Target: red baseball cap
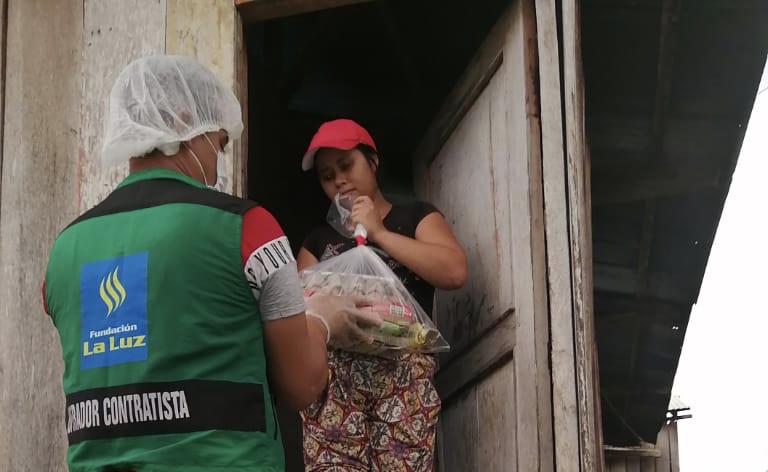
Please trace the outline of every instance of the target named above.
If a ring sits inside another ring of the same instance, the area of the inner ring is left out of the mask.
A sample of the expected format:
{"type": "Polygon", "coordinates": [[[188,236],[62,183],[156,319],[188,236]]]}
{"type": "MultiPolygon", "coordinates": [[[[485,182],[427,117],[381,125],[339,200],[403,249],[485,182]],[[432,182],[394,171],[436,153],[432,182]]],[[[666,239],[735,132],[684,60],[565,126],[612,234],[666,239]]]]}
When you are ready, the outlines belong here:
{"type": "Polygon", "coordinates": [[[302,170],[306,171],[314,167],[315,155],[318,150],[325,147],[347,150],[353,149],[360,144],[365,144],[376,150],[376,146],[371,136],[367,130],[354,121],[349,119],[338,119],[323,123],[319,128],[312,138],[308,148],[302,159],[302,170]]]}

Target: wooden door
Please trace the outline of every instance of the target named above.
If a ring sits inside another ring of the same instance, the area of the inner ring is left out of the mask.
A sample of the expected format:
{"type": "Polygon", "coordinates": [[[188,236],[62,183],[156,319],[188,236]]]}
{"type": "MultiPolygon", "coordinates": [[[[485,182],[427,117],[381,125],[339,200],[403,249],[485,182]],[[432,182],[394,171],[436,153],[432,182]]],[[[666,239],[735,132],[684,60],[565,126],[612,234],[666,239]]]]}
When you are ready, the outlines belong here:
{"type": "Polygon", "coordinates": [[[540,137],[536,80],[535,16],[530,2],[514,2],[495,26],[442,109],[415,156],[415,180],[419,196],[436,204],[447,218],[467,252],[469,267],[467,284],[461,291],[438,293],[436,310],[439,327],[452,345],[452,351],[442,358],[437,382],[443,401],[439,454],[440,470],[445,472],[474,471],[553,470],[549,371],[547,358],[548,326],[544,241],[540,137]]]}

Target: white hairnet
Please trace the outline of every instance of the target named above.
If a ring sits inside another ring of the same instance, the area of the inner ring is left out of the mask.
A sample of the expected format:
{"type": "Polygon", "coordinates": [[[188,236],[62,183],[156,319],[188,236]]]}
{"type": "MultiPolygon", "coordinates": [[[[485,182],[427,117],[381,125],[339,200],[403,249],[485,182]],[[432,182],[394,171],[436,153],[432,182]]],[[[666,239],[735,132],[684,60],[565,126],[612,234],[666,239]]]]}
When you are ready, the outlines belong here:
{"type": "Polygon", "coordinates": [[[220,82],[210,70],[190,57],[161,55],[141,58],[129,64],[118,76],[110,94],[101,159],[103,163],[110,165],[124,163],[132,157],[140,157],[156,149],[169,156],[178,152],[180,143],[207,132],[225,130],[231,139],[238,139],[243,128],[240,104],[232,92],[220,82]]]}

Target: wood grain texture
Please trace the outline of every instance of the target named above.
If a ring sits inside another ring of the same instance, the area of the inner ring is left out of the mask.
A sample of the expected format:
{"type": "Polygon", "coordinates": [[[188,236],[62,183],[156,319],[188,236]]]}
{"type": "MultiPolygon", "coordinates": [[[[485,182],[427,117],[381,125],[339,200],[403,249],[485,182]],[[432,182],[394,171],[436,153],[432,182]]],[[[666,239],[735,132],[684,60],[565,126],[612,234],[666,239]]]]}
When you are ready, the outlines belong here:
{"type": "Polygon", "coordinates": [[[108,195],[127,174],[127,165],[108,168],[102,165],[100,157],[109,94],[116,78],[126,65],[137,58],[150,54],[161,54],[165,52],[165,21],[166,5],[165,0],[84,0],[84,42],[83,85],[84,97],[81,110],[81,149],[79,166],[80,170],[80,198],[79,211],[83,212],[95,205],[108,195]]]}
{"type": "Polygon", "coordinates": [[[0,209],[0,471],[65,471],[66,439],[64,425],[64,399],[61,383],[63,366],[58,338],[50,319],[43,313],[41,290],[50,245],[61,229],[78,214],[78,153],[80,130],[82,36],[82,0],[8,1],[7,35],[2,46],[7,63],[4,85],[5,103],[3,129],[0,209]]]}

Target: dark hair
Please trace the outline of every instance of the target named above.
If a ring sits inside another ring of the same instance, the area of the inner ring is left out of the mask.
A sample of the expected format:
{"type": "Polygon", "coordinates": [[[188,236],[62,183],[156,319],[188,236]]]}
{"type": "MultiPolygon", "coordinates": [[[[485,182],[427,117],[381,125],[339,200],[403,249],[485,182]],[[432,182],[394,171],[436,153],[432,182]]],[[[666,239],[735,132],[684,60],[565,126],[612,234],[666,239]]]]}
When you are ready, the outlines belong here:
{"type": "Polygon", "coordinates": [[[365,157],[374,170],[374,171],[378,171],[378,164],[375,158],[377,158],[378,154],[376,150],[372,147],[364,143],[360,143],[354,148],[362,152],[365,157]]]}

